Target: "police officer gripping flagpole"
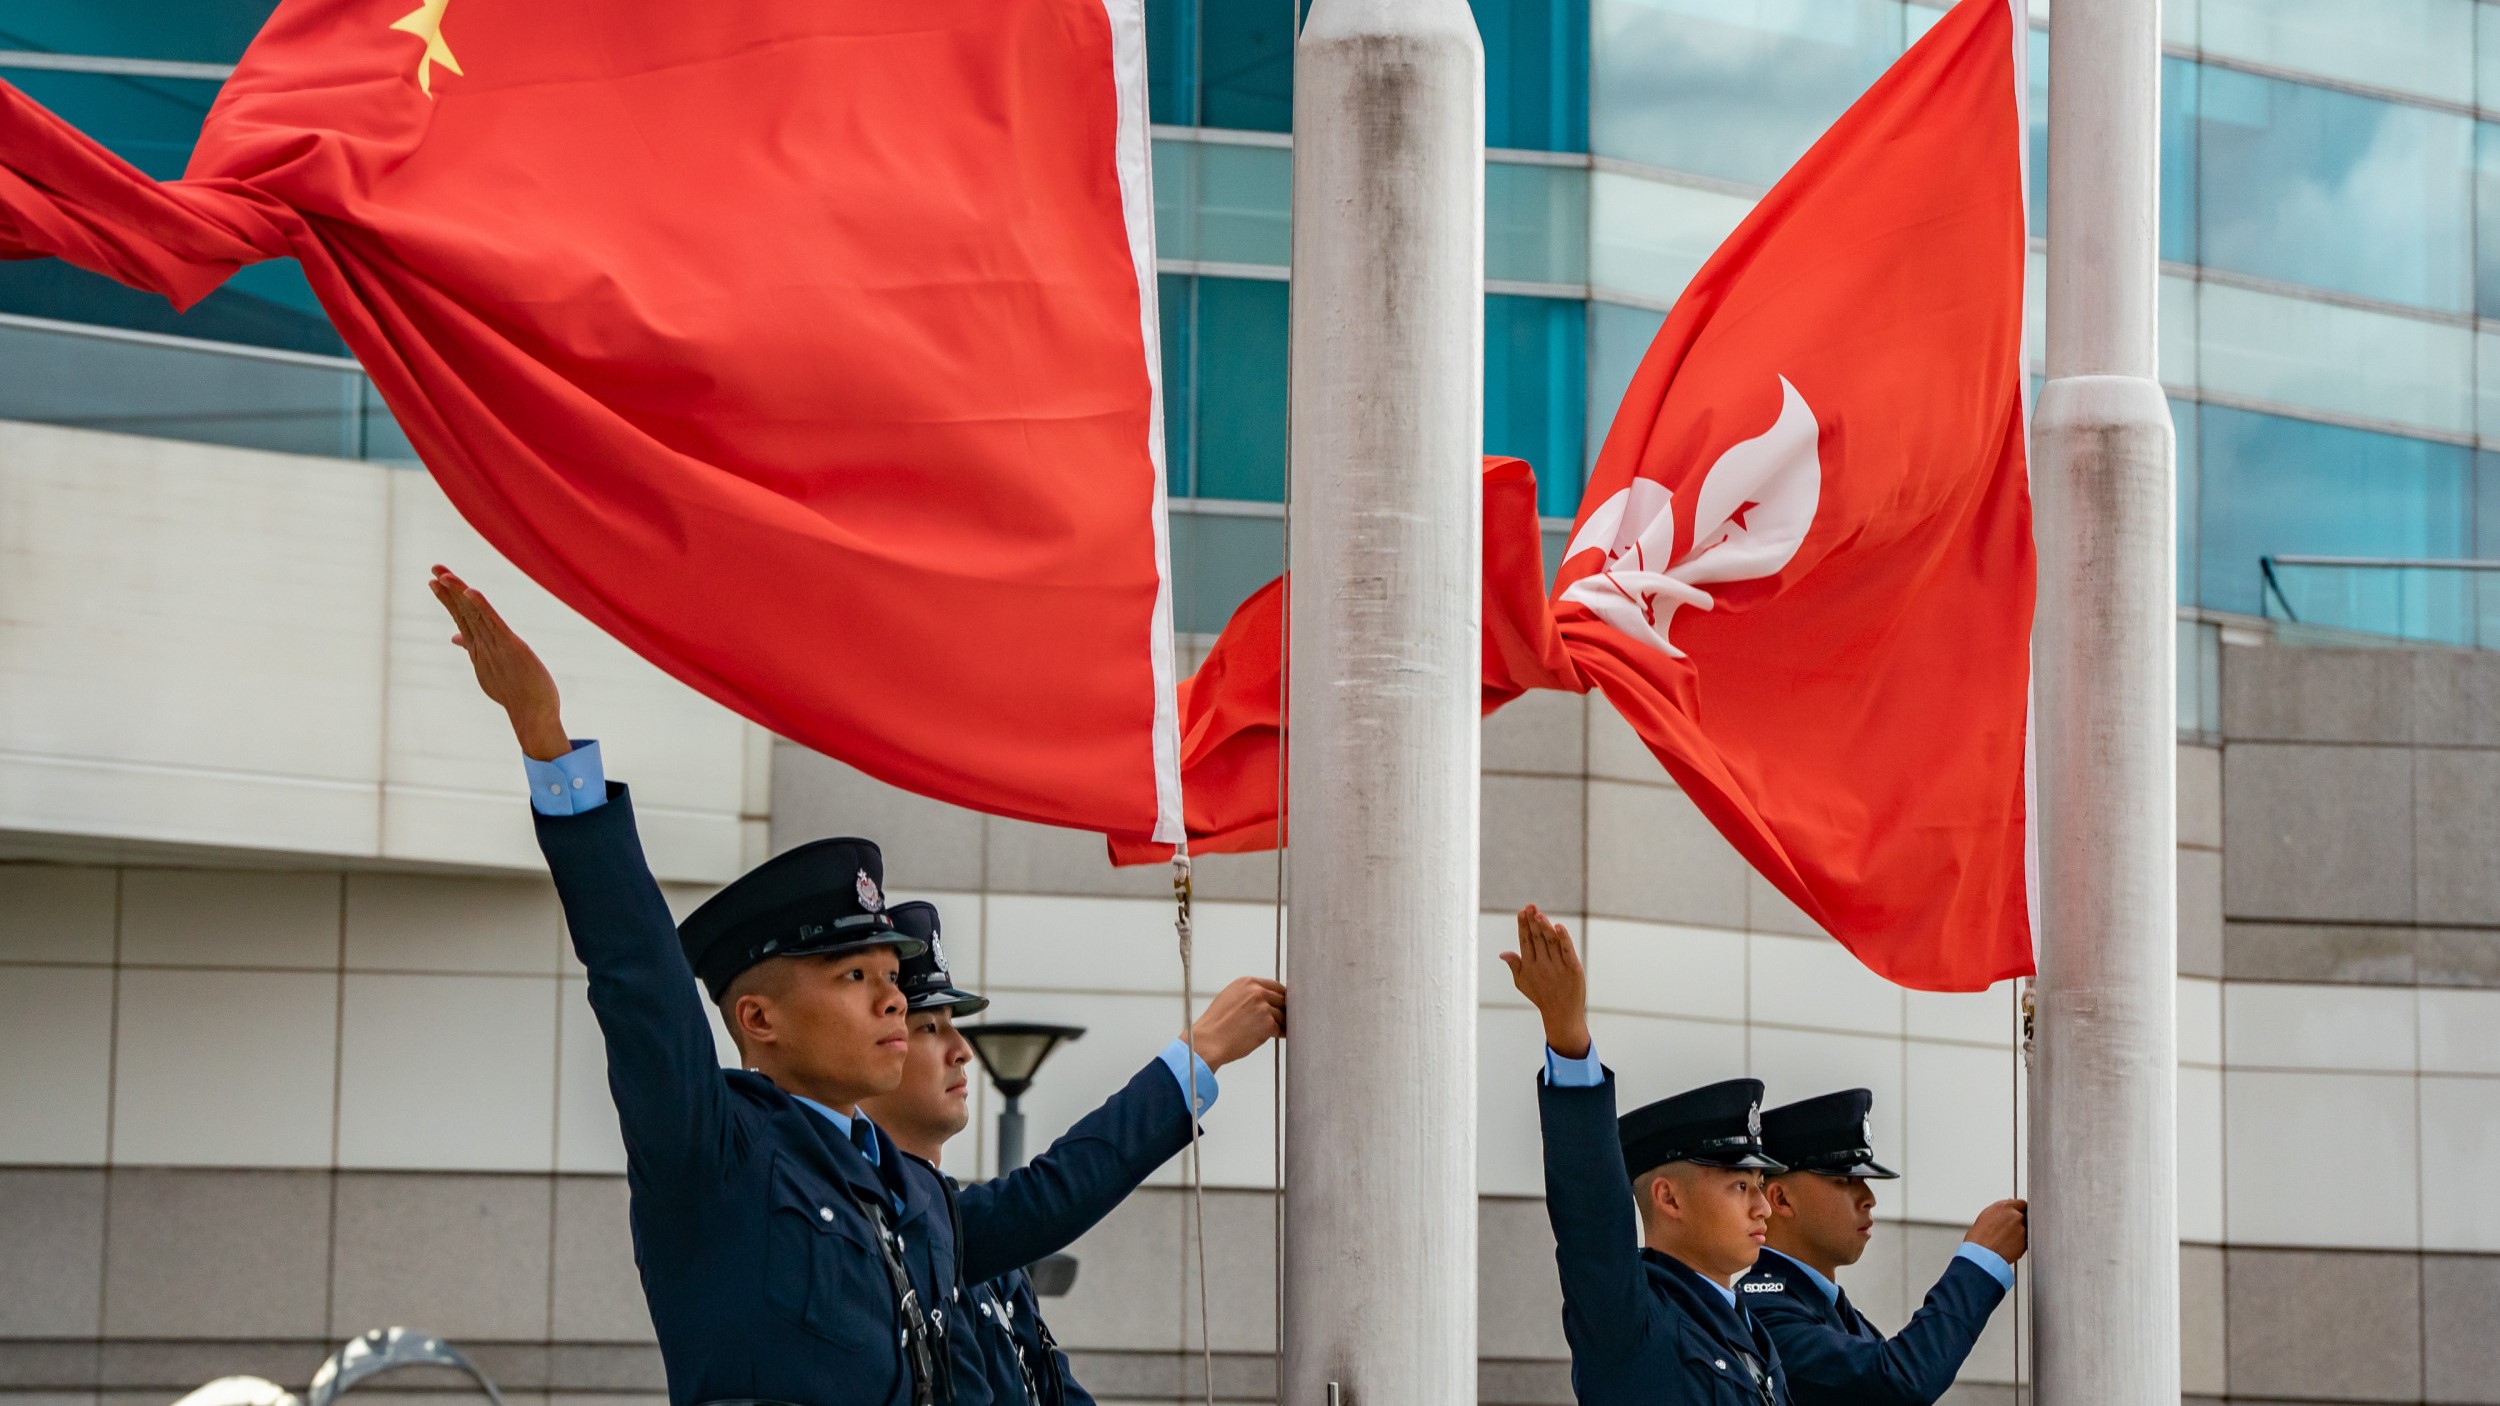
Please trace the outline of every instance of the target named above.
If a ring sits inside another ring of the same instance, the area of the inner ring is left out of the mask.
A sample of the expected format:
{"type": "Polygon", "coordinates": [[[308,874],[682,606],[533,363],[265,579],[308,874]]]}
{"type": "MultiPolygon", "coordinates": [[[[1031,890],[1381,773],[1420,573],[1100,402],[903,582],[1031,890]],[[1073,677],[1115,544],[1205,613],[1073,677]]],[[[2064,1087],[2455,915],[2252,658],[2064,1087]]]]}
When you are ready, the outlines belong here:
{"type": "Polygon", "coordinates": [[[1778,1350],[1730,1286],[1758,1257],[1769,1218],[1762,1173],[1781,1169],[1760,1147],[1760,1083],[1734,1079],[1659,1101],[1616,1119],[1614,1074],[1599,1064],[1587,1024],[1585,974],[1567,932],[1531,906],[1519,913],[1519,951],[1502,954],[1518,988],[1542,1017],[1547,1046],[1539,1093],[1548,1213],[1556,1239],[1575,1397],[1585,1406],[1793,1406],[1778,1350]]]}
{"type": "MultiPolygon", "coordinates": [[[[439,565],[429,586],[454,619],[482,691],[505,710],[524,753],[534,819],[601,1029],[626,1157],[634,1252],[675,1406],[712,1402],[933,1406],[956,1397],[946,1312],[961,1281],[948,1199],[919,1194],[908,1156],[859,1107],[901,1085],[910,1046],[900,962],[925,948],[886,913],[881,853],[864,839],[821,840],[766,861],[676,925],[641,852],[628,788],[605,780],[596,743],[575,743],[564,730],[554,678],[483,597],[439,565]],[[716,1002],[745,1068],[723,1071],[693,980],[716,1002]]],[[[987,1245],[1002,1271],[1056,1247],[1053,1213],[1098,1217],[1142,1178],[1119,1156],[1068,1157],[1054,1175],[997,1198],[987,1245]]]]}
{"type": "Polygon", "coordinates": [[[1194,1024],[1187,1041],[1175,1039],[1106,1103],[1076,1124],[1030,1165],[963,1188],[936,1169],[945,1143],[967,1126],[971,1048],[953,1022],[987,1008],[988,999],[956,987],[945,959],[940,912],[929,902],[898,903],[889,910],[897,928],[927,945],[901,965],[911,1041],[902,1081],[894,1091],[863,1100],[861,1108],[905,1150],[915,1198],[953,1198],[960,1208],[962,1295],[949,1332],[958,1404],[992,1400],[1004,1406],[1092,1406],[1040,1315],[1040,1304],[1024,1265],[1073,1241],[1157,1167],[1188,1145],[1191,1131],[1182,1073],[1196,1063],[1199,1113],[1216,1098],[1212,1072],[1284,1033],[1285,990],[1273,981],[1245,976],[1225,986],[1194,1024]],[[1097,1188],[1091,1200],[1076,1202],[1066,1188],[1079,1183],[1097,1188]]]}
{"type": "Polygon", "coordinates": [[[2011,1265],[2027,1249],[2026,1206],[2022,1200],[2001,1200],[1983,1210],[1918,1312],[1901,1332],[1888,1340],[1855,1308],[1836,1281],[1839,1269],[1858,1261],[1869,1239],[1876,1196],[1868,1182],[1898,1177],[1874,1158],[1870,1090],[1851,1089],[1789,1104],[1762,1115],[1766,1149],[1789,1170],[1770,1177],[1768,1243],[1756,1265],[1738,1285],[1747,1305],[1776,1341],[1800,1406],[1929,1406],[1947,1392],[1993,1312],[2014,1285],[2011,1265]]]}

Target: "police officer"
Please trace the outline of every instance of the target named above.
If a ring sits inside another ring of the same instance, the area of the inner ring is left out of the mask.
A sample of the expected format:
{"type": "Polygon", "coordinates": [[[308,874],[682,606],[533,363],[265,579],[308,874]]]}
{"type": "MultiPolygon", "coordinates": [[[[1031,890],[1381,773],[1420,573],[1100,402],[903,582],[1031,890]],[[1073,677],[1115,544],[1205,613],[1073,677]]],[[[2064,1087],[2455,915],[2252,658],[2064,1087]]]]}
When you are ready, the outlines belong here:
{"type": "Polygon", "coordinates": [[[2021,1258],[2027,1243],[2024,1201],[2002,1200],[1984,1210],[1920,1309],[1901,1333],[1888,1340],[1851,1303],[1835,1281],[1839,1269],[1858,1261],[1869,1239],[1876,1196],[1869,1182],[1898,1176],[1873,1159],[1870,1090],[1851,1088],[1768,1111],[1762,1117],[1766,1150],[1790,1169],[1770,1178],[1768,1246],[1739,1286],[1746,1303],[1776,1340],[1799,1406],[1928,1406],[1946,1393],[1996,1307],[2014,1285],[2011,1261],[2021,1258]]]}
{"type": "Polygon", "coordinates": [[[1193,1027],[1188,1041],[1176,1039],[1107,1102],[1078,1123],[1030,1166],[963,1188],[936,1169],[944,1144],[968,1124],[970,1046],[953,1022],[987,1008],[987,999],[954,986],[945,955],[940,916],[934,905],[914,900],[888,910],[898,930],[927,944],[901,966],[911,1043],[902,1081],[895,1091],[864,1100],[861,1108],[905,1150],[914,1199],[955,1201],[963,1232],[957,1255],[966,1279],[948,1330],[958,1406],[991,1400],[1010,1406],[1092,1406],[1041,1318],[1037,1296],[1022,1265],[1072,1243],[1165,1161],[1187,1146],[1192,1132],[1183,1074],[1194,1066],[1199,1113],[1215,1101],[1214,1069],[1241,1057],[1283,1032],[1284,990],[1276,983],[1246,976],[1224,987],[1193,1027]],[[1013,1243],[1003,1254],[990,1247],[1003,1236],[1013,1243]],[[1082,1201],[1068,1194],[1077,1185],[1092,1189],[1082,1201]]]}
{"type": "Polygon", "coordinates": [[[1502,954],[1520,991],[1541,1013],[1548,1047],[1539,1091],[1548,1211],[1556,1240],[1575,1395],[1582,1406],[1791,1406],[1779,1351],[1729,1285],[1754,1263],[1763,1243],[1768,1212],[1762,1173],[1779,1169],[1760,1145],[1759,1082],[1733,1079],[1655,1102],[1616,1120],[1613,1073],[1598,1064],[1585,1015],[1585,975],[1566,931],[1531,906],[1519,913],[1519,952],[1502,954]]]}
{"type": "MultiPolygon", "coordinates": [[[[635,1254],[675,1406],[729,1400],[860,1406],[932,1406],[953,1396],[942,1320],[960,1276],[930,1203],[913,1197],[903,1152],[858,1109],[861,1101],[899,1086],[910,1049],[898,964],[922,944],[895,930],[885,905],[880,851],[866,840],[819,840],[759,865],[676,925],[640,851],[628,789],[605,782],[596,746],[568,740],[552,675],[480,595],[439,566],[430,587],[454,618],[482,690],[506,710],[526,757],[538,838],[554,878],[603,1038],[626,1156],[635,1254]],[[719,1008],[745,1069],[723,1071],[690,977],[700,980],[719,1008]]],[[[1113,1158],[1070,1162],[1078,1181],[1118,1170],[1113,1158]]],[[[993,1239],[1002,1254],[1020,1252],[1013,1234],[993,1239]]],[[[1089,1182],[1069,1193],[1078,1201],[1103,1194],[1089,1182]]]]}

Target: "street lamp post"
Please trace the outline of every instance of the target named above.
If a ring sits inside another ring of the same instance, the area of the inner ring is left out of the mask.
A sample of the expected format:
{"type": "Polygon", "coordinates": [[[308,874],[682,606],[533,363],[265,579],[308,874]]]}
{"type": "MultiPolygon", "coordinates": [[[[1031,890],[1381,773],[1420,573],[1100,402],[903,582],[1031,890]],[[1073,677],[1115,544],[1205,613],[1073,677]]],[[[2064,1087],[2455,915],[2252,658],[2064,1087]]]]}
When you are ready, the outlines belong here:
{"type": "Polygon", "coordinates": [[[1086,1030],[1079,1027],[1025,1022],[995,1022],[959,1027],[1006,1102],[998,1118],[998,1148],[997,1171],[1002,1175],[1023,1166],[1025,1121],[1019,1100],[1030,1087],[1041,1065],[1059,1045],[1082,1037],[1086,1030]]]}

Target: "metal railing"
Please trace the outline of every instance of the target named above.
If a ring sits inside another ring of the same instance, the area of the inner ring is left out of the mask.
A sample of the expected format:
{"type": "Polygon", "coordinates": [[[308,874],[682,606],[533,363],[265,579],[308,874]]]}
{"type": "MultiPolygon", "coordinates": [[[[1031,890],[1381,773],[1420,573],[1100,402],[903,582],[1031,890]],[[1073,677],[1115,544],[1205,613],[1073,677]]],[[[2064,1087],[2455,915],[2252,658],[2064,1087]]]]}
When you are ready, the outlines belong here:
{"type": "Polygon", "coordinates": [[[2500,560],[2461,558],[2411,558],[2285,554],[2260,557],[2262,612],[2278,623],[2278,636],[2286,641],[2373,644],[2413,643],[2500,650],[2500,560]]]}

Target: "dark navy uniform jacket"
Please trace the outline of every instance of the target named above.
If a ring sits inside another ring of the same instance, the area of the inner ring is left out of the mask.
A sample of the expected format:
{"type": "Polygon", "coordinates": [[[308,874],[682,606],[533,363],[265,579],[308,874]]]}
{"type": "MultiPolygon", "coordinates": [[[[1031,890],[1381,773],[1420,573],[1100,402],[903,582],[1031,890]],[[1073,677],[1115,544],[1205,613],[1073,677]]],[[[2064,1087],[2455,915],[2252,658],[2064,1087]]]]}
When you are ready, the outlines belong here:
{"type": "MultiPolygon", "coordinates": [[[[1021,1324],[1028,1335],[1027,1357],[1037,1378],[1055,1371],[1070,1387],[1064,1356],[1041,1349],[1039,1312],[1022,1267],[1066,1247],[1101,1220],[1155,1170],[1188,1145],[1192,1127],[1182,1088],[1159,1058],[1142,1068],[1123,1089],[1068,1130],[1031,1164],[995,1179],[962,1187],[923,1161],[906,1155],[907,1199],[947,1241],[947,1253],[959,1267],[962,1287],[948,1290],[944,1323],[956,1406],[1028,1406],[1019,1360],[1008,1328],[1021,1324]],[[951,1201],[963,1234],[957,1243],[943,1208],[951,1201]],[[1014,1303],[1015,1285],[1022,1285],[1023,1303],[1014,1303]]],[[[1064,1400],[1092,1406],[1082,1389],[1066,1392],[1064,1400]]],[[[1047,1401],[1050,1382],[1040,1381],[1047,1401]]]]}
{"type": "Polygon", "coordinates": [[[1024,1269],[975,1286],[987,1313],[980,1325],[995,1383],[1012,1383],[1014,1391],[997,1388],[997,1399],[1004,1403],[1030,1403],[1034,1406],[1095,1406],[1094,1397],[1075,1380],[1066,1354],[1060,1349],[1041,1318],[1039,1298],[1024,1269]],[[1032,1389],[1025,1392],[1028,1373],[1032,1389]]]}
{"type": "Polygon", "coordinates": [[[1757,1321],[1729,1301],[1712,1281],[1663,1254],[1639,1247],[1638,1213],[1617,1132],[1614,1077],[1609,1069],[1600,1084],[1581,1088],[1538,1084],[1548,1210],[1556,1241],[1575,1397],[1584,1406],[1787,1406],[1791,1404],[1777,1346],[1757,1321]]]}
{"type": "MultiPolygon", "coordinates": [[[[950,1217],[941,1198],[913,1194],[906,1156],[881,1134],[877,1167],[826,1121],[758,1074],[720,1068],[703,996],[681,951],[674,921],[642,855],[627,788],[610,783],[608,803],[571,816],[536,815],[537,835],[558,889],[576,951],[589,972],[588,997],[602,1032],[627,1160],[635,1256],[675,1406],[739,1397],[819,1406],[909,1406],[912,1385],[896,1295],[868,1207],[903,1205],[890,1216],[922,1305],[952,1327],[959,1274],[950,1217]]],[[[1145,1172],[1127,1175],[1125,1155],[1087,1146],[1084,1155],[961,1206],[977,1273],[986,1278],[1050,1252],[1109,1209],[1145,1172]]],[[[1176,1111],[1183,1095],[1167,1072],[1153,1070],[1176,1111]]]]}
{"type": "Polygon", "coordinates": [[[1946,1393],[2006,1290],[1990,1273],[1965,1259],[1954,1258],[1903,1332],[1888,1340],[1841,1294],[1835,1300],[1785,1255],[1768,1249],[1740,1283],[1740,1297],[1777,1343],[1799,1406],[1928,1406],[1946,1393]]]}

